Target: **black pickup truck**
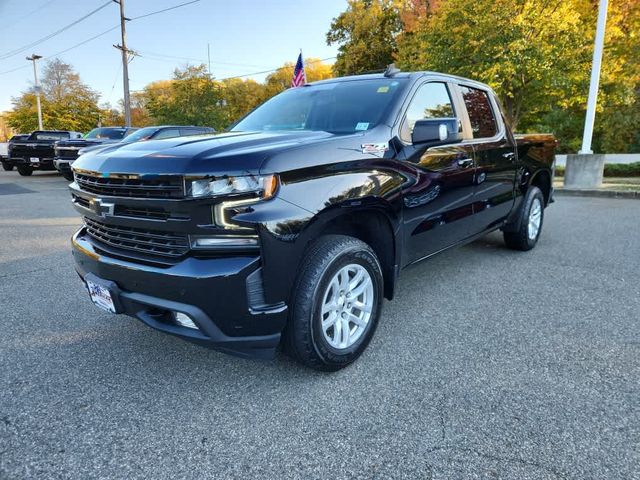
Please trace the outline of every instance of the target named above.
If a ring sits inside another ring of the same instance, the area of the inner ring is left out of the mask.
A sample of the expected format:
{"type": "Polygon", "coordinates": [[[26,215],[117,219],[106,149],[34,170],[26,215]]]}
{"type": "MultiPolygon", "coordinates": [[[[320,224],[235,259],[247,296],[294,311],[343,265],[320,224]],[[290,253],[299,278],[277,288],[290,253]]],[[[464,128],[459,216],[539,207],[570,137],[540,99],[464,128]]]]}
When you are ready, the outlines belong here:
{"type": "Polygon", "coordinates": [[[19,141],[12,144],[11,154],[9,161],[16,166],[20,175],[25,176],[30,176],[34,170],[54,170],[55,144],[59,141],[64,140],[81,138],[82,134],[78,132],[54,130],[46,131],[33,131],[26,140],[19,141]]]}
{"type": "Polygon", "coordinates": [[[551,202],[555,140],[552,135],[512,135],[490,87],[470,80],[431,72],[404,73],[391,70],[386,73],[331,79],[287,90],[263,104],[224,134],[138,143],[109,152],[82,155],[74,165],[75,182],[70,185],[73,204],[84,220],[84,224],[71,241],[77,269],[96,305],[111,312],[131,315],[159,330],[228,352],[251,357],[271,357],[279,346],[302,363],[321,370],[337,370],[354,361],[368,345],[379,321],[383,298],[392,299],[401,270],[453,246],[466,243],[500,228],[508,248],[530,251],[539,239],[545,207],[551,202]]]}
{"type": "Polygon", "coordinates": [[[25,134],[19,134],[11,137],[7,145],[7,155],[1,159],[3,170],[8,171],[12,171],[14,167],[13,160],[11,162],[13,145],[18,142],[26,140],[29,136],[28,134],[24,135],[25,134]]]}
{"type": "Polygon", "coordinates": [[[61,140],[55,144],[55,148],[54,167],[68,180],[73,182],[73,175],[69,166],[77,159],[80,150],[84,148],[115,143],[122,141],[128,135],[137,130],[137,128],[125,127],[98,127],[89,132],[81,138],[77,139],[61,140]]]}

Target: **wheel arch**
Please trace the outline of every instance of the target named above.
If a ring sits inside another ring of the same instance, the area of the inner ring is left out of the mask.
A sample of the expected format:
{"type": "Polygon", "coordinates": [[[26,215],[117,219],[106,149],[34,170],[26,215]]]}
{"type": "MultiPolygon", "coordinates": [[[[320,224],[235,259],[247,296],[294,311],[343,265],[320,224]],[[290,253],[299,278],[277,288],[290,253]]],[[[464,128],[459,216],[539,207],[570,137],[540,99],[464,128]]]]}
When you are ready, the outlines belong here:
{"type": "Polygon", "coordinates": [[[552,186],[552,178],[551,171],[544,169],[540,169],[533,174],[529,182],[528,187],[535,186],[539,188],[542,192],[544,197],[545,205],[546,206],[550,203],[552,186]]]}
{"type": "Polygon", "coordinates": [[[393,299],[399,263],[398,256],[399,248],[397,235],[398,231],[388,213],[380,209],[372,208],[363,208],[359,209],[347,209],[325,221],[318,231],[318,237],[331,234],[337,234],[351,236],[360,240],[370,246],[379,260],[383,275],[384,285],[384,296],[388,299],[393,299]]]}

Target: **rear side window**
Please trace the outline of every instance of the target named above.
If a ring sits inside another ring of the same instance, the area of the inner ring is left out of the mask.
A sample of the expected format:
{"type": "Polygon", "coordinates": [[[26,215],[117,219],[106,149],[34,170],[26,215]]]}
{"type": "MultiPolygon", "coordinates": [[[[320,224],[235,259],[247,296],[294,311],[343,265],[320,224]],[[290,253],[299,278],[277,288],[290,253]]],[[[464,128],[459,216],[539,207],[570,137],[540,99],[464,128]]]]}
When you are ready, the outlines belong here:
{"type": "Polygon", "coordinates": [[[497,125],[492,107],[487,92],[472,87],[460,86],[460,90],[469,116],[473,134],[473,138],[487,138],[495,136],[497,132],[497,125]]]}
{"type": "Polygon", "coordinates": [[[414,126],[418,120],[436,118],[450,118],[455,117],[452,103],[446,84],[439,82],[432,82],[421,85],[409,105],[401,131],[401,138],[406,141],[410,141],[414,126]]]}
{"type": "Polygon", "coordinates": [[[176,137],[180,136],[180,131],[177,129],[170,128],[172,129],[166,129],[162,130],[156,134],[153,138],[154,140],[157,139],[164,139],[176,137]]]}
{"type": "Polygon", "coordinates": [[[209,132],[205,129],[192,128],[188,129],[180,129],[180,132],[181,136],[199,135],[202,134],[207,133],[209,132]]]}

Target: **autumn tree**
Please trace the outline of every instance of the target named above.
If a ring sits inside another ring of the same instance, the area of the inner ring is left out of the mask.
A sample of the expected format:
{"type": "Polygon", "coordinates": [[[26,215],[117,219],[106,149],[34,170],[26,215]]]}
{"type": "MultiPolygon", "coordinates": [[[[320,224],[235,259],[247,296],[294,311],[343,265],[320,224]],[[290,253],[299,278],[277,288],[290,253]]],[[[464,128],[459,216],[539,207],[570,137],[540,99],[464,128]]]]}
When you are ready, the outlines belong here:
{"type": "Polygon", "coordinates": [[[333,69],[336,76],[358,74],[383,69],[393,61],[397,50],[396,37],[402,31],[401,10],[402,3],[397,0],[349,0],[347,9],[337,17],[333,19],[330,29],[326,36],[327,45],[338,45],[338,54],[333,69]]]}
{"type": "Polygon", "coordinates": [[[433,13],[422,18],[413,30],[399,40],[398,63],[403,69],[432,70],[459,75],[482,81],[492,86],[502,101],[508,121],[514,128],[518,127],[525,113],[532,118],[537,118],[539,113],[550,109],[552,105],[562,102],[567,106],[584,101],[584,72],[591,54],[584,41],[583,25],[570,2],[541,2],[530,0],[447,0],[433,13]]]}
{"type": "MultiPolygon", "coordinates": [[[[291,62],[287,62],[274,72],[268,75],[265,82],[266,94],[266,99],[271,97],[283,91],[291,86],[292,79],[295,65],[291,62]]],[[[333,74],[332,67],[315,58],[308,58],[304,60],[305,71],[307,82],[312,82],[332,78],[333,74]]]]}
{"type": "Polygon", "coordinates": [[[210,78],[205,65],[187,66],[181,69],[176,69],[172,81],[160,85],[156,84],[149,88],[145,88],[146,97],[146,108],[156,123],[169,124],[210,126],[220,130],[226,126],[227,118],[223,108],[224,104],[221,85],[210,78]]]}
{"type": "MultiPolygon", "coordinates": [[[[51,129],[71,130],[83,132],[94,128],[100,120],[101,110],[98,106],[99,95],[82,82],[79,75],[74,71],[72,66],[58,59],[53,59],[46,64],[43,71],[41,83],[42,90],[41,101],[44,128],[51,129]]],[[[13,108],[7,115],[7,123],[17,131],[26,132],[32,131],[38,128],[36,96],[31,88],[18,97],[12,98],[13,108]]]]}
{"type": "MultiPolygon", "coordinates": [[[[234,123],[250,111],[271,97],[290,87],[293,74],[294,64],[288,63],[268,76],[264,84],[253,80],[236,78],[215,80],[208,75],[204,66],[189,66],[176,70],[173,79],[154,82],[146,86],[141,94],[137,106],[148,113],[148,121],[160,124],[193,124],[213,127],[217,130],[223,130],[234,123]]],[[[305,60],[305,70],[308,82],[332,77],[331,67],[316,59],[310,58],[305,60]]]]}

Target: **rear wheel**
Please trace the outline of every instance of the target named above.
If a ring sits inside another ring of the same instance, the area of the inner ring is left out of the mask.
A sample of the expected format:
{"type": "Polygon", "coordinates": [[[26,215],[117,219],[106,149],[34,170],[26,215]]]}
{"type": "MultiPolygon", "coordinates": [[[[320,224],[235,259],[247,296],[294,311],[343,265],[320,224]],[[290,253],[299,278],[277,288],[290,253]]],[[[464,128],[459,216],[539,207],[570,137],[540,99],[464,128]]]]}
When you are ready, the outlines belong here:
{"type": "Polygon", "coordinates": [[[383,278],[379,262],[375,254],[367,244],[355,238],[338,235],[329,235],[319,239],[310,249],[304,260],[293,297],[289,321],[285,334],[285,348],[288,353],[302,363],[317,370],[334,371],[345,367],[357,359],[366,348],[375,331],[380,313],[383,293],[383,278]]]}
{"type": "Polygon", "coordinates": [[[521,206],[519,215],[514,223],[515,227],[504,231],[504,240],[508,248],[524,251],[528,251],[535,247],[541,233],[544,216],[544,197],[540,189],[534,186],[530,186],[521,206]]]}
{"type": "Polygon", "coordinates": [[[2,163],[2,167],[4,171],[12,171],[14,167],[13,165],[8,163],[8,162],[3,161],[2,163]]]}
{"type": "Polygon", "coordinates": [[[29,166],[22,165],[18,165],[17,167],[18,173],[22,176],[31,176],[33,172],[33,168],[29,166]]]}

